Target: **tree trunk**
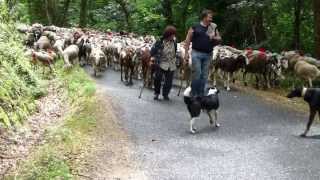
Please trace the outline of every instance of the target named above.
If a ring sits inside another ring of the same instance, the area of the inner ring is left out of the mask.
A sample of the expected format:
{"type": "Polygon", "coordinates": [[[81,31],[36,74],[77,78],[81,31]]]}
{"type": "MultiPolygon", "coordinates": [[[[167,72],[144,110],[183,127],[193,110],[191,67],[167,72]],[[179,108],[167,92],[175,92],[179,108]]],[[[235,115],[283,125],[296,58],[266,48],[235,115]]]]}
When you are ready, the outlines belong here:
{"type": "Polygon", "coordinates": [[[171,0],[162,0],[163,14],[166,19],[166,24],[169,25],[173,25],[174,21],[173,23],[173,19],[172,6],[171,0]]]}
{"type": "Polygon", "coordinates": [[[50,11],[51,7],[49,6],[51,6],[51,2],[50,1],[52,0],[45,0],[45,7],[48,23],[50,25],[52,25],[53,21],[53,19],[52,15],[50,11]]]}
{"type": "Polygon", "coordinates": [[[254,17],[253,18],[252,27],[253,39],[255,44],[258,44],[266,40],[266,33],[263,21],[264,18],[263,9],[258,9],[256,12],[254,17]]]}
{"type": "Polygon", "coordinates": [[[64,3],[63,11],[61,17],[61,19],[59,23],[61,23],[58,25],[65,26],[66,26],[67,21],[67,17],[70,4],[71,1],[69,0],[65,0],[64,3]]]}
{"type": "Polygon", "coordinates": [[[301,16],[302,4],[302,0],[295,0],[294,3],[295,8],[294,9],[294,18],[295,16],[294,25],[294,31],[293,46],[296,50],[300,50],[301,46],[300,35],[301,16]]]}
{"type": "Polygon", "coordinates": [[[80,15],[80,21],[79,26],[83,28],[84,27],[87,25],[87,13],[88,7],[87,9],[88,0],[81,0],[80,15]]]}
{"type": "Polygon", "coordinates": [[[314,20],[315,18],[315,53],[317,58],[319,59],[320,57],[320,0],[313,0],[314,20]]]}

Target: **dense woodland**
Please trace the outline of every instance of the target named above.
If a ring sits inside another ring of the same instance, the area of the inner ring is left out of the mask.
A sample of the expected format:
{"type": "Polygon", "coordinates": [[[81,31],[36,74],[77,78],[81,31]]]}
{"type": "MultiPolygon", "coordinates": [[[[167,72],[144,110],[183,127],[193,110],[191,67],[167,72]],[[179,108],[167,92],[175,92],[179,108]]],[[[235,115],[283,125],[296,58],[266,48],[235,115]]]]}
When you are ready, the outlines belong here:
{"type": "Polygon", "coordinates": [[[73,26],[88,27],[102,30],[125,31],[135,32],[141,34],[149,34],[160,35],[163,28],[168,24],[172,24],[178,27],[178,39],[183,41],[188,27],[198,21],[198,16],[200,11],[205,8],[214,10],[216,14],[214,21],[218,24],[223,35],[224,43],[228,45],[232,45],[239,48],[244,48],[249,47],[258,48],[262,47],[274,51],[280,51],[284,49],[298,49],[304,52],[315,56],[320,57],[320,1],[316,0],[31,0],[5,0],[11,12],[17,14],[17,18],[24,22],[33,23],[37,22],[45,24],[69,27],[73,26]]]}

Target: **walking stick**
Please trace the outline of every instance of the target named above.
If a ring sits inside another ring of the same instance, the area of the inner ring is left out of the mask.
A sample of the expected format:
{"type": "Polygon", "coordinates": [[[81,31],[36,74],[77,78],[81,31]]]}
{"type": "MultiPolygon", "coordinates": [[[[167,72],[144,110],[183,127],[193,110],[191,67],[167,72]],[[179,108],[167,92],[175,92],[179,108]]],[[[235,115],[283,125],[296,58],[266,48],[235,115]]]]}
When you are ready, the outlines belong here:
{"type": "Polygon", "coordinates": [[[180,85],[179,90],[177,96],[180,96],[181,91],[183,87],[183,77],[179,77],[181,78],[180,81],[180,85]]]}
{"type": "MultiPolygon", "coordinates": [[[[148,83],[148,79],[147,78],[143,78],[143,85],[140,90],[140,93],[138,97],[140,100],[142,96],[142,94],[146,86],[146,83],[148,83]]],[[[152,72],[149,71],[151,71],[152,66],[151,68],[152,64],[151,66],[150,64],[147,70],[146,76],[148,76],[149,72],[150,72],[150,76],[152,76],[152,72]]],[[[151,78],[152,80],[152,77],[151,78]]]]}

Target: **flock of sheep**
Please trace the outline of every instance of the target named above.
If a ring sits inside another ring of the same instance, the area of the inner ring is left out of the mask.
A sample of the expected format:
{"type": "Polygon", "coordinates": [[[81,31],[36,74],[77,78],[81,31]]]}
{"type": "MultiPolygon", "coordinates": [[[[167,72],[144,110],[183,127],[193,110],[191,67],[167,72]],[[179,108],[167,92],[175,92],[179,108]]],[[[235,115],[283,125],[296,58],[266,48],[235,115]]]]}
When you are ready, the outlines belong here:
{"type": "MultiPolygon", "coordinates": [[[[153,71],[150,54],[150,50],[156,39],[152,36],[139,36],[133,33],[129,33],[121,32],[117,33],[111,32],[102,32],[93,30],[72,28],[72,29],[53,26],[44,26],[40,24],[33,24],[32,26],[24,25],[18,25],[17,30],[25,35],[26,55],[30,57],[31,61],[35,67],[40,64],[53,70],[53,64],[59,57],[63,59],[65,65],[64,68],[72,68],[75,64],[86,65],[91,65],[95,76],[104,71],[109,67],[113,67],[116,70],[121,70],[121,80],[126,82],[130,86],[133,78],[143,79],[145,84],[152,86],[153,71]]],[[[210,66],[210,78],[215,86],[217,74],[224,79],[225,88],[230,91],[230,80],[234,81],[233,75],[238,72],[243,72],[243,80],[246,85],[246,76],[248,72],[256,77],[256,86],[270,87],[280,80],[284,78],[284,71],[290,71],[303,80],[309,87],[313,86],[313,80],[320,76],[320,61],[311,57],[303,56],[294,51],[287,51],[280,54],[268,52],[262,49],[258,50],[249,49],[241,50],[228,46],[216,46],[213,51],[212,62],[210,66]]],[[[186,86],[190,84],[192,58],[188,61],[183,61],[185,53],[183,42],[178,43],[177,54],[179,70],[177,72],[177,76],[181,81],[181,89],[183,86],[183,82],[187,82],[186,86]],[[189,62],[187,64],[181,62],[189,62]]]]}

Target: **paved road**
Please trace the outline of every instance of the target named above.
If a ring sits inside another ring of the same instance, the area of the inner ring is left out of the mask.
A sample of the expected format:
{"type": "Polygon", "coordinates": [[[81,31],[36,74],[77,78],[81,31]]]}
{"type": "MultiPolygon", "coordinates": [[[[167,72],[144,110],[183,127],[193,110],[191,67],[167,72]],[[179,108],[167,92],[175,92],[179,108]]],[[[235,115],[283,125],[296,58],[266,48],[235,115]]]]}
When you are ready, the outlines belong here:
{"type": "Polygon", "coordinates": [[[188,131],[189,117],[181,97],[176,96],[178,90],[172,90],[172,102],[155,102],[152,98],[152,92],[148,90],[144,92],[142,100],[137,98],[139,91],[140,83],[136,81],[134,87],[126,87],[120,81],[119,73],[108,71],[103,77],[96,79],[97,84],[111,95],[120,108],[118,114],[121,120],[121,124],[131,137],[135,145],[134,158],[141,163],[141,168],[146,174],[149,179],[163,180],[170,179],[174,180],[231,179],[295,179],[299,180],[314,179],[320,179],[320,135],[320,126],[316,125],[312,127],[310,134],[314,135],[313,138],[303,139],[297,136],[305,128],[305,121],[300,121],[307,118],[307,114],[300,114],[275,105],[268,104],[256,97],[239,92],[222,92],[220,96],[221,106],[219,117],[221,126],[218,130],[209,128],[207,116],[203,115],[201,121],[197,122],[199,133],[192,136],[188,131]]]}

